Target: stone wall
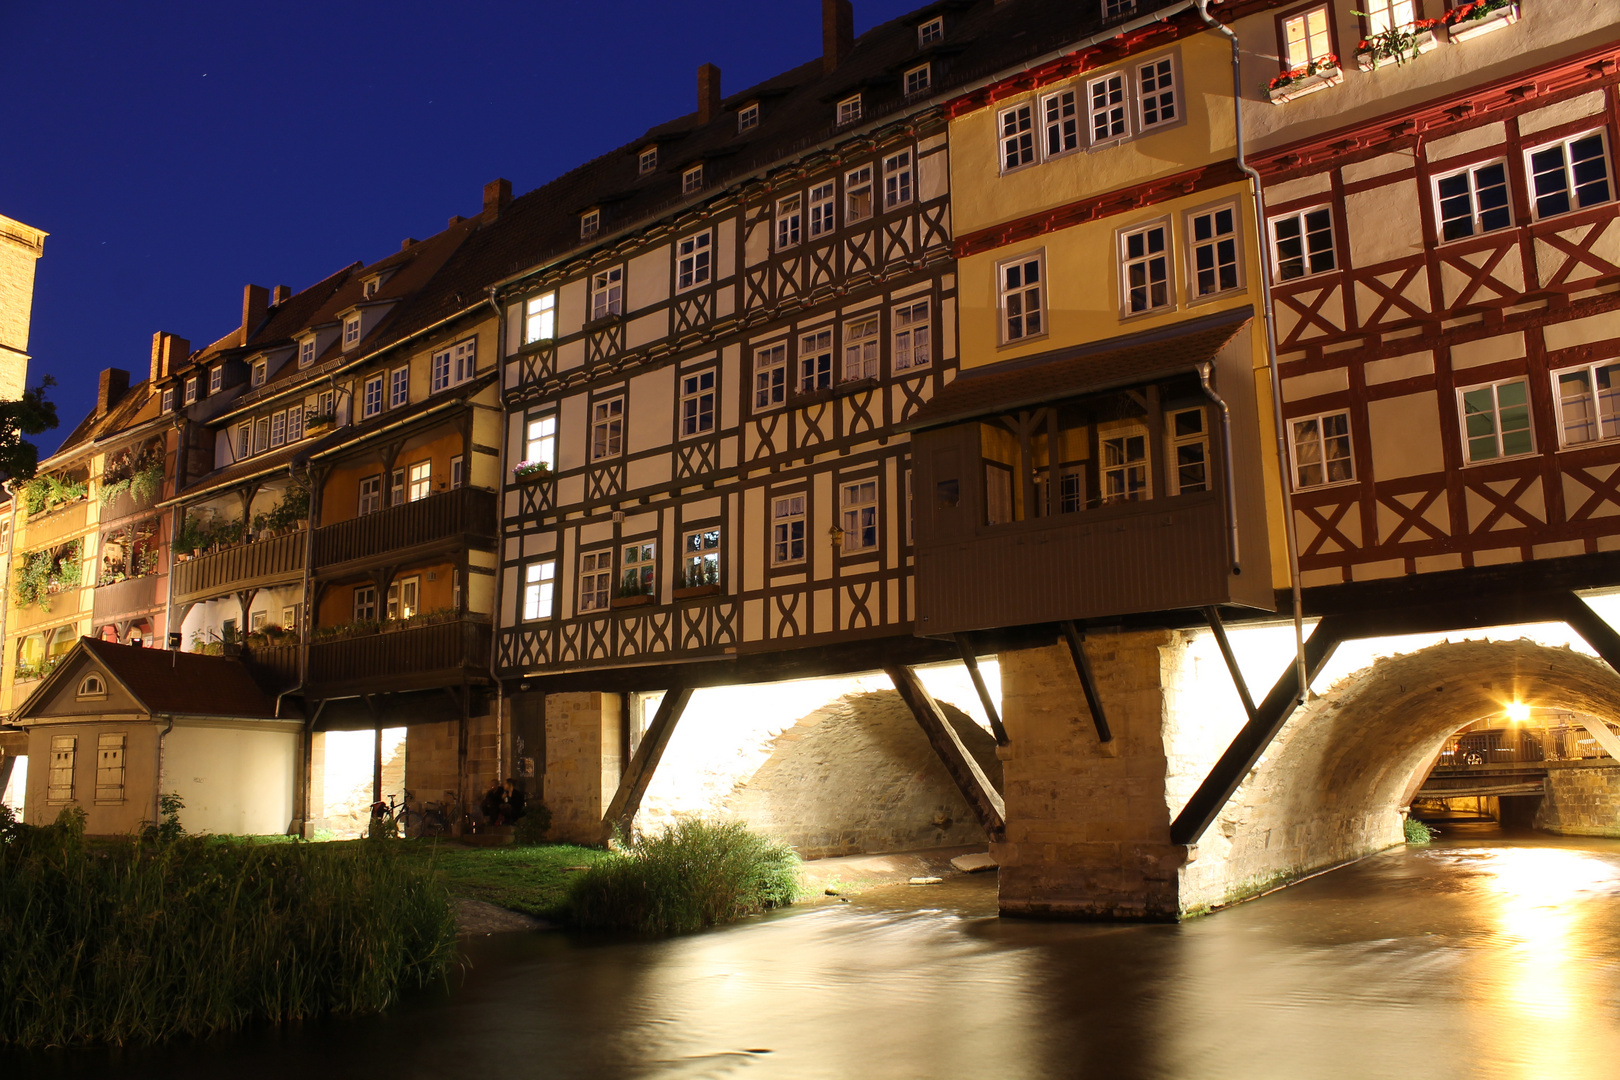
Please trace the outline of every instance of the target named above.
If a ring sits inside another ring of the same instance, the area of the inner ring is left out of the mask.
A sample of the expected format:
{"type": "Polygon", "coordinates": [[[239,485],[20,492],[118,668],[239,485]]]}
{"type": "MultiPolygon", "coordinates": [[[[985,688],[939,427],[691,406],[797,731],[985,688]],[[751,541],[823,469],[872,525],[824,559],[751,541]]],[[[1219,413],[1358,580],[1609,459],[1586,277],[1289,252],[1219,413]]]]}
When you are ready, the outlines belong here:
{"type": "Polygon", "coordinates": [[[545,770],[542,788],[544,801],[552,814],[550,840],[594,845],[603,842],[603,817],[620,781],[624,765],[622,699],[616,694],[577,692],[546,695],[545,704],[545,770]]]}
{"type": "Polygon", "coordinates": [[[1559,835],[1620,837],[1620,765],[1608,759],[1580,762],[1549,762],[1546,791],[1535,819],[1534,826],[1559,835]]]}

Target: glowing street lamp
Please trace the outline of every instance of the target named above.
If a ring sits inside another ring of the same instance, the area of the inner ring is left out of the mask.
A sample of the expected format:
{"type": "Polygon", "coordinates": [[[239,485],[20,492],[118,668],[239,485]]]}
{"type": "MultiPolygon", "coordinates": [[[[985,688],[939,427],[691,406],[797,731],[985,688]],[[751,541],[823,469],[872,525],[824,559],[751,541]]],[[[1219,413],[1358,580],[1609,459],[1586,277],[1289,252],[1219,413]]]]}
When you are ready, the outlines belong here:
{"type": "Polygon", "coordinates": [[[1530,716],[1530,707],[1524,703],[1516,700],[1506,705],[1506,715],[1511,723],[1521,723],[1527,721],[1530,716]]]}

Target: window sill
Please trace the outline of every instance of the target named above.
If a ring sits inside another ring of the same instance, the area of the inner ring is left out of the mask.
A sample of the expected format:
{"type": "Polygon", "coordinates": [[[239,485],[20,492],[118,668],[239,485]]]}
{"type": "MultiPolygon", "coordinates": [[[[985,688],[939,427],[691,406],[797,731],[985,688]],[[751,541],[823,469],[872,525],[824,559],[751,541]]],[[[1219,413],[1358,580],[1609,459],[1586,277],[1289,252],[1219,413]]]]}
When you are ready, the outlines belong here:
{"type": "Polygon", "coordinates": [[[1338,85],[1343,82],[1343,72],[1341,67],[1322,68],[1313,74],[1298,78],[1268,91],[1269,100],[1274,104],[1282,104],[1321,90],[1338,85]]]}
{"type": "Polygon", "coordinates": [[[1293,485],[1291,489],[1293,494],[1302,495],[1328,490],[1353,486],[1360,481],[1353,477],[1351,479],[1306,486],[1293,485]]]}
{"type": "Polygon", "coordinates": [[[531,485],[554,479],[553,471],[547,469],[521,474],[514,474],[513,483],[520,485],[531,485]]]}
{"type": "Polygon", "coordinates": [[[1518,454],[1501,456],[1477,461],[1467,461],[1462,464],[1463,469],[1471,469],[1482,468],[1507,462],[1517,462],[1536,458],[1542,452],[1533,450],[1518,454]]]}
{"type": "Polygon", "coordinates": [[[556,337],[551,338],[544,338],[521,345],[518,351],[518,355],[530,355],[556,347],[556,337]]]}
{"type": "Polygon", "coordinates": [[[718,595],[721,590],[718,584],[705,585],[679,588],[674,589],[672,595],[675,600],[683,600],[718,595]]]}
{"type": "Polygon", "coordinates": [[[653,595],[647,594],[638,594],[640,595],[616,597],[611,600],[611,608],[616,609],[631,608],[652,605],[656,599],[653,595]]]}
{"type": "Polygon", "coordinates": [[[603,329],[617,324],[623,321],[623,313],[611,313],[585,322],[582,329],[587,332],[603,329]]]}
{"type": "Polygon", "coordinates": [[[1020,348],[1035,342],[1046,341],[1050,335],[1048,331],[1039,334],[1031,335],[1011,340],[1003,340],[997,347],[1002,350],[1020,348]]]}
{"type": "Polygon", "coordinates": [[[1448,27],[1448,38],[1453,43],[1459,43],[1515,24],[1520,18],[1519,6],[1515,3],[1492,11],[1479,18],[1453,24],[1448,27]]]}
{"type": "Polygon", "coordinates": [[[1372,50],[1358,51],[1356,57],[1358,68],[1364,72],[1371,72],[1383,66],[1402,66],[1407,62],[1438,48],[1439,42],[1432,30],[1427,30],[1414,36],[1411,52],[1403,57],[1386,56],[1381,58],[1372,50]]]}

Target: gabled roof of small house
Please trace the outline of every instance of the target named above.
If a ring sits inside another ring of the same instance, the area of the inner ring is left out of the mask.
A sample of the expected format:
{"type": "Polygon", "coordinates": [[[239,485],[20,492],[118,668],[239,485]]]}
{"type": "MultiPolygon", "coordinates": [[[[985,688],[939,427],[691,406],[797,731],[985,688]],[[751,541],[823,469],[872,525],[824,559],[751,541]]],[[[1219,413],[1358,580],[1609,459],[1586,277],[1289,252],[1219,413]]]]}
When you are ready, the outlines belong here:
{"type": "Polygon", "coordinates": [[[241,659],[117,644],[82,636],[16,713],[14,719],[31,720],[57,714],[42,711],[55,697],[57,688],[82,678],[88,668],[99,669],[133,698],[148,714],[165,715],[273,719],[276,702],[255,680],[241,659]]]}

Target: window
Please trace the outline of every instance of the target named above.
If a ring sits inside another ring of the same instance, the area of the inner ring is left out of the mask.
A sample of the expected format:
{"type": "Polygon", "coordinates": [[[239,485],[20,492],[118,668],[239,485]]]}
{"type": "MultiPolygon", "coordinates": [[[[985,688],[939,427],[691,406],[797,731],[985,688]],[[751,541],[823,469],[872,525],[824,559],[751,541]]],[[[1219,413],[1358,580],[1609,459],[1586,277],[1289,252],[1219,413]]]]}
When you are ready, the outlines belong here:
{"type": "Polygon", "coordinates": [[[708,528],[684,533],[682,543],[682,587],[687,588],[719,584],[720,532],[719,528],[708,528]]]}
{"type": "Polygon", "coordinates": [[[383,378],[380,374],[366,380],[364,384],[362,404],[362,417],[367,418],[380,414],[383,408],[384,397],[383,378]]]}
{"type": "Polygon", "coordinates": [[[682,173],[682,188],[683,194],[691,194],[701,191],[704,185],[704,176],[703,167],[701,163],[685,169],[682,173]]]}
{"type": "Polygon", "coordinates": [[[804,561],[806,554],[805,535],[806,529],[805,494],[774,498],[772,516],[772,564],[781,565],[804,561]]]}
{"type": "Polygon", "coordinates": [[[626,545],[622,550],[620,585],[620,596],[656,595],[656,545],[651,542],[626,545]]]}
{"type": "Polygon", "coordinates": [[[249,619],[250,627],[250,632],[260,632],[266,624],[268,620],[268,613],[264,610],[252,612],[249,619]]]}
{"type": "Polygon", "coordinates": [[[1142,130],[1173,122],[1178,117],[1173,66],[1171,58],[1165,57],[1140,66],[1138,72],[1140,123],[1142,130]]]}
{"type": "Polygon", "coordinates": [[[758,126],[760,119],[760,105],[756,103],[751,103],[741,108],[738,113],[738,132],[742,133],[758,126]]]}
{"type": "Polygon", "coordinates": [[[1091,142],[1096,143],[1122,138],[1127,134],[1127,107],[1123,73],[1116,72],[1088,82],[1088,95],[1091,132],[1091,142]]]}
{"type": "Polygon", "coordinates": [[[587,239],[596,235],[600,228],[601,217],[599,209],[590,209],[582,213],[580,217],[580,239],[587,239]]]}
{"type": "Polygon", "coordinates": [[[888,157],[884,162],[884,204],[886,210],[908,203],[912,200],[913,186],[912,158],[909,150],[888,157]]]}
{"type": "Polygon", "coordinates": [[[778,201],[776,209],[776,248],[780,250],[797,245],[801,238],[801,212],[802,200],[800,195],[795,194],[778,201]]]}
{"type": "Polygon", "coordinates": [[[1121,237],[1122,307],[1126,315],[1140,314],[1173,306],[1174,300],[1170,285],[1169,225],[1161,222],[1145,227],[1123,231],[1121,237]]]}
{"type": "Polygon", "coordinates": [[[1042,283],[1042,256],[1020,258],[1003,264],[998,268],[999,304],[1001,315],[1003,341],[1008,343],[1038,336],[1044,333],[1042,283]]]}
{"type": "Polygon", "coordinates": [[[1540,219],[1609,201],[1612,196],[1608,161],[1603,132],[1596,131],[1531,150],[1526,154],[1532,190],[1534,217],[1540,219]]]}
{"type": "Polygon", "coordinates": [[[317,395],[317,415],[326,416],[336,418],[336,391],[325,391],[317,395]]]}
{"type": "Polygon", "coordinates": [[[284,629],[297,631],[299,628],[299,605],[292,605],[283,608],[281,625],[284,629]]]}
{"type": "Polygon", "coordinates": [[[999,128],[1001,148],[1002,171],[1007,172],[1035,161],[1035,152],[1033,128],[1033,107],[1028,103],[1005,110],[999,114],[999,128]]]}
{"type": "Polygon", "coordinates": [[[622,314],[623,267],[614,267],[594,274],[591,280],[591,308],[593,320],[622,314]]]}
{"type": "Polygon", "coordinates": [[[222,640],[226,642],[234,642],[238,640],[238,624],[236,619],[226,619],[222,621],[221,634],[222,640]]]}
{"type": "Polygon", "coordinates": [[[98,736],[95,799],[97,803],[114,803],[123,801],[125,790],[125,750],[126,736],[121,733],[103,733],[98,736]]]}
{"type": "Polygon", "coordinates": [[[375,474],[360,480],[358,492],[358,514],[362,516],[376,512],[381,509],[381,488],[382,478],[380,474],[375,474]]]}
{"type": "Polygon", "coordinates": [[[267,379],[267,363],[261,360],[254,363],[251,369],[251,386],[255,388],[263,386],[267,379]]]}
{"type": "Polygon", "coordinates": [[[398,468],[393,470],[391,477],[389,506],[398,506],[404,502],[405,488],[405,469],[398,468]]]}
{"type": "Polygon", "coordinates": [[[847,173],[845,177],[845,212],[844,217],[846,225],[868,218],[874,213],[872,169],[869,165],[847,173]]]}
{"type": "Polygon", "coordinates": [[[1443,241],[1455,240],[1507,227],[1512,223],[1505,161],[1497,161],[1460,170],[1436,179],[1435,186],[1441,237],[1443,241]]]}
{"type": "Polygon", "coordinates": [[[1054,156],[1077,149],[1080,145],[1078,125],[1077,93],[1071,89],[1048,95],[1042,100],[1042,110],[1046,156],[1054,156]]]}
{"type": "Polygon", "coordinates": [[[396,408],[407,404],[409,399],[409,367],[401,367],[390,371],[388,402],[389,408],[396,408]]]}
{"type": "Polygon", "coordinates": [[[612,551],[581,553],[580,560],[579,587],[577,610],[581,613],[608,609],[609,605],[609,595],[612,576],[611,569],[612,551]]]}
{"type": "Polygon", "coordinates": [[[1354,480],[1354,472],[1348,413],[1340,411],[1312,417],[1294,419],[1290,423],[1296,489],[1304,489],[1354,480]]]}
{"type": "Polygon", "coordinates": [[[433,355],[431,359],[431,391],[437,392],[472,378],[476,372],[476,338],[470,338],[433,355]]]}
{"type": "Polygon", "coordinates": [[[432,464],[431,460],[413,464],[409,468],[407,499],[412,502],[427,498],[432,492],[432,464]]]}
{"type": "Polygon", "coordinates": [[[1201,407],[1172,411],[1167,418],[1167,432],[1170,438],[1171,482],[1173,494],[1188,494],[1210,490],[1208,459],[1208,435],[1205,422],[1205,412],[1201,407]]]}
{"type": "Polygon", "coordinates": [[[1193,297],[1200,298],[1216,295],[1241,287],[1241,280],[1237,228],[1238,213],[1235,205],[1231,204],[1189,214],[1187,224],[1187,238],[1193,297]]]}
{"type": "Polygon", "coordinates": [[[638,156],[638,172],[643,175],[654,171],[658,164],[658,148],[654,145],[641,150],[638,156]]]}
{"type": "Polygon", "coordinates": [[[278,411],[271,416],[271,421],[269,443],[270,447],[280,447],[286,442],[286,421],[287,413],[278,411]]]}
{"type": "Polygon", "coordinates": [[[253,450],[255,454],[263,452],[268,449],[269,443],[270,422],[268,417],[260,417],[254,423],[254,443],[253,450]]]}
{"type": "Polygon", "coordinates": [[[809,236],[814,237],[833,231],[835,224],[835,184],[832,180],[810,188],[809,197],[809,236]]]}
{"type": "Polygon", "coordinates": [[[219,365],[211,369],[209,375],[209,393],[214,394],[221,391],[223,383],[223,365],[219,365]]]}
{"type": "Polygon", "coordinates": [[[83,699],[106,697],[106,683],[101,675],[93,673],[85,676],[80,685],[77,692],[77,699],[83,699]]]}
{"type": "Polygon", "coordinates": [[[532,464],[543,463],[555,470],[556,417],[551,415],[529,419],[526,424],[524,444],[523,461],[532,464]]]}
{"type": "Polygon", "coordinates": [[[624,399],[620,397],[594,403],[592,412],[591,449],[591,460],[602,460],[619,456],[622,451],[624,399]]]}
{"type": "Polygon", "coordinates": [[[530,344],[545,340],[550,340],[555,337],[556,293],[545,293],[531,298],[525,302],[524,319],[524,344],[530,344]]]}
{"type": "Polygon", "coordinates": [[[287,410],[287,442],[296,442],[304,437],[304,406],[296,405],[287,410]]]}
{"type": "Polygon", "coordinates": [[[523,598],[523,619],[530,620],[549,618],[552,614],[556,564],[552,559],[527,564],[524,569],[523,598]]]}
{"type": "Polygon", "coordinates": [[[926,92],[931,86],[931,70],[930,65],[924,64],[904,72],[904,91],[907,96],[914,96],[926,92]]]}
{"type": "Polygon", "coordinates": [[[1286,17],[1282,24],[1282,54],[1287,69],[1300,68],[1334,53],[1328,5],[1322,4],[1286,17]]]}
{"type": "Polygon", "coordinates": [[[1464,430],[1466,457],[1469,464],[1532,453],[1534,448],[1526,379],[1520,378],[1458,391],[1464,430]]]}
{"type": "Polygon", "coordinates": [[[1103,17],[1109,19],[1120,17],[1135,10],[1137,0],[1102,0],[1103,17]]]}
{"type": "Polygon", "coordinates": [[[175,394],[173,388],[168,388],[163,390],[161,397],[161,405],[162,411],[167,412],[173,411],[175,403],[175,394]]]}
{"type": "Polygon", "coordinates": [[[860,93],[837,102],[837,124],[841,126],[855,123],[861,119],[862,111],[862,103],[860,93]]]}
{"type": "Polygon", "coordinates": [[[924,300],[899,306],[893,313],[893,344],[892,363],[894,370],[899,371],[930,365],[931,360],[931,328],[929,316],[929,302],[924,300]]]}
{"type": "Polygon", "coordinates": [[[875,378],[879,373],[880,347],[879,318],[875,315],[846,324],[844,330],[844,368],[843,377],[846,381],[870,378],[875,378]]]}
{"type": "Polygon", "coordinates": [[[1609,361],[1555,374],[1562,444],[1570,446],[1620,437],[1620,362],[1609,361]]]}
{"type": "Polygon", "coordinates": [[[686,290],[710,281],[712,252],[711,248],[712,234],[706,231],[680,240],[677,247],[677,290],[686,290]]]}
{"type": "Polygon", "coordinates": [[[363,297],[368,299],[376,296],[380,283],[378,278],[373,277],[365,280],[362,286],[363,297]]]}
{"type": "Polygon", "coordinates": [[[252,426],[251,422],[245,422],[236,429],[236,459],[241,460],[251,455],[251,434],[252,426]]]}
{"type": "Polygon", "coordinates": [[[768,409],[782,404],[785,400],[785,385],[787,350],[786,343],[781,343],[758,349],[755,354],[754,373],[754,409],[759,410],[768,409]]]}
{"type": "Polygon", "coordinates": [[[799,342],[799,391],[804,394],[832,386],[832,333],[830,329],[802,335],[799,342]]]}
{"type": "Polygon", "coordinates": [[[450,486],[452,490],[461,488],[465,484],[464,456],[458,454],[450,457],[450,486]]]}
{"type": "Polygon", "coordinates": [[[918,42],[919,48],[924,48],[942,41],[944,37],[943,17],[936,17],[918,25],[918,42]]]}
{"type": "Polygon", "coordinates": [[[1333,270],[1336,266],[1331,210],[1327,207],[1320,207],[1272,219],[1271,227],[1276,279],[1283,281],[1333,270]]]}
{"type": "Polygon", "coordinates": [[[1411,27],[1415,19],[1415,0],[1368,0],[1363,11],[1357,12],[1364,17],[1367,36],[1386,32],[1393,29],[1405,29],[1411,27]]]}
{"type": "Polygon", "coordinates": [[[366,621],[375,621],[378,616],[378,594],[376,586],[361,586],[355,588],[353,599],[353,618],[355,622],[366,621]]]}
{"type": "Polygon", "coordinates": [[[198,379],[194,376],[185,379],[184,384],[183,403],[187,405],[195,403],[198,399],[198,379]]]}
{"type": "Polygon", "coordinates": [[[878,543],[877,514],[877,484],[874,479],[841,486],[842,533],[842,548],[845,553],[875,550],[878,543]]]}
{"type": "Polygon", "coordinates": [[[1086,506],[1085,479],[1084,469],[1072,466],[1060,469],[1058,480],[1058,513],[1072,513],[1084,510],[1086,506]]]}
{"type": "Polygon", "coordinates": [[[306,368],[314,362],[316,345],[316,340],[312,337],[299,342],[299,358],[298,363],[300,368],[306,368]]]}
{"type": "Polygon", "coordinates": [[[1117,434],[1101,438],[1101,461],[1102,499],[1103,504],[1145,500],[1152,497],[1149,480],[1146,430],[1132,425],[1117,434]]]}
{"type": "Polygon", "coordinates": [[[76,736],[66,735],[51,736],[51,759],[47,795],[48,803],[65,803],[73,800],[73,782],[76,736]]]}
{"type": "Polygon", "coordinates": [[[388,619],[407,619],[419,612],[420,586],[420,578],[415,576],[398,580],[389,587],[386,598],[386,611],[388,619]]]}
{"type": "Polygon", "coordinates": [[[361,317],[356,314],[345,319],[343,327],[343,346],[345,350],[353,347],[360,339],[361,317]]]}
{"type": "Polygon", "coordinates": [[[682,437],[689,437],[713,431],[715,424],[715,373],[713,369],[685,376],[681,379],[680,426],[682,437]]]}

